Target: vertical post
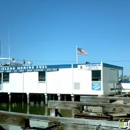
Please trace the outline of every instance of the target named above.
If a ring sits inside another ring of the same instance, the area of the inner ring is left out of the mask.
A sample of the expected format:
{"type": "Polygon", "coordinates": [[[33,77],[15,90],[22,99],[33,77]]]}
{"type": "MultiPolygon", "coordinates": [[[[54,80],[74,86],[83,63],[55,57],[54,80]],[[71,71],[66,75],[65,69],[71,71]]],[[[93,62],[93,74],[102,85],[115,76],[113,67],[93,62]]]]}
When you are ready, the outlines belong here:
{"type": "Polygon", "coordinates": [[[74,95],[72,93],[71,97],[71,101],[74,101],[74,95]]]}
{"type": "Polygon", "coordinates": [[[11,111],[11,94],[9,92],[9,111],[11,111]]]}
{"type": "Polygon", "coordinates": [[[78,64],[78,53],[77,52],[78,46],[76,46],[76,64],[78,64]]]}
{"type": "MultiPolygon", "coordinates": [[[[58,101],[62,100],[61,99],[61,95],[59,94],[57,94],[58,98],[58,101]]],[[[59,112],[61,112],[61,109],[58,109],[59,112]]],[[[56,112],[56,110],[54,111],[56,112]]],[[[55,114],[56,114],[57,113],[55,113],[55,114]]]]}
{"type": "Polygon", "coordinates": [[[3,73],[1,73],[1,89],[3,93],[3,73]]]}
{"type": "Polygon", "coordinates": [[[55,117],[56,116],[55,109],[56,108],[50,108],[50,116],[54,116],[55,117]]]}
{"type": "MultiPolygon", "coordinates": [[[[71,112],[72,112],[72,116],[74,119],[75,111],[75,110],[73,108],[71,112]]],[[[71,94],[71,101],[74,102],[74,96],[75,95],[71,94]]]]}
{"type": "Polygon", "coordinates": [[[55,100],[55,95],[53,93],[52,98],[53,96],[53,100],[55,100]]]}
{"type": "MultiPolygon", "coordinates": [[[[121,95],[124,89],[122,86],[121,84],[121,95]]],[[[122,79],[120,80],[123,80],[123,76],[124,78],[123,73],[123,68],[122,70],[122,75],[121,73],[122,77],[121,76],[122,79]]]]}
{"type": "Polygon", "coordinates": [[[2,73],[0,73],[1,77],[0,78],[1,78],[0,81],[0,92],[2,89],[2,73]]]}
{"type": "Polygon", "coordinates": [[[40,94],[40,105],[42,105],[42,107],[45,103],[45,99],[43,94],[40,94]]]}
{"type": "Polygon", "coordinates": [[[23,88],[22,93],[24,92],[24,72],[22,72],[22,76],[23,82],[22,80],[23,84],[23,88]]]}
{"type": "Polygon", "coordinates": [[[26,119],[24,120],[25,122],[24,130],[26,130],[26,127],[27,129],[30,128],[30,123],[29,119],[26,119]]]}
{"type": "Polygon", "coordinates": [[[24,107],[24,93],[22,93],[22,107],[24,107]]]}
{"type": "Polygon", "coordinates": [[[48,109],[47,105],[44,106],[45,110],[45,116],[49,115],[48,114],[48,109]]]}
{"type": "Polygon", "coordinates": [[[67,101],[67,95],[64,95],[64,101],[67,101]]]}
{"type": "Polygon", "coordinates": [[[74,91],[74,73],[73,64],[71,65],[72,71],[72,90],[71,94],[73,95],[74,91]]]}
{"type": "Polygon", "coordinates": [[[27,105],[29,105],[29,93],[27,93],[27,105]]]}
{"type": "Polygon", "coordinates": [[[47,93],[48,82],[47,71],[45,71],[45,75],[46,85],[46,95],[47,93]]]}
{"type": "Polygon", "coordinates": [[[31,113],[28,111],[30,111],[29,108],[30,103],[29,98],[29,93],[27,93],[27,114],[31,113]]]}
{"type": "Polygon", "coordinates": [[[23,79],[23,84],[22,97],[22,108],[24,105],[24,101],[23,103],[24,97],[24,69],[22,73],[23,79]]]}
{"type": "Polygon", "coordinates": [[[59,100],[60,102],[61,98],[60,94],[57,94],[58,98],[58,102],[59,100]]]}
{"type": "Polygon", "coordinates": [[[47,94],[45,94],[45,103],[47,106],[48,101],[47,94]]]}
{"type": "Polygon", "coordinates": [[[103,92],[103,96],[105,92],[103,86],[104,88],[104,81],[103,76],[104,78],[103,72],[104,74],[103,70],[104,72],[103,62],[101,60],[101,89],[103,92]]]}

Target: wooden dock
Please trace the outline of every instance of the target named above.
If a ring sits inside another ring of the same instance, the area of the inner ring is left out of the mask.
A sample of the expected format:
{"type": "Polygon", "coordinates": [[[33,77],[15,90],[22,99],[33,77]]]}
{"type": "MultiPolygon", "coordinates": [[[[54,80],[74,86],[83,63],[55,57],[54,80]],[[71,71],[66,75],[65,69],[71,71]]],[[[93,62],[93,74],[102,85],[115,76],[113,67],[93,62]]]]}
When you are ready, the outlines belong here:
{"type": "Polygon", "coordinates": [[[25,114],[10,112],[0,111],[0,124],[14,125],[19,126],[25,130],[40,130],[38,129],[44,130],[48,130],[53,128],[57,129],[62,130],[63,126],[67,127],[66,128],[66,130],[74,130],[72,129],[80,130],[91,129],[98,129],[96,128],[101,127],[107,130],[118,130],[119,126],[119,123],[116,121],[107,121],[97,120],[83,119],[73,118],[59,117],[45,116],[25,114]],[[49,121],[55,125],[49,126],[46,128],[31,128],[30,125],[29,120],[32,119],[36,119],[45,121],[49,121]],[[69,128],[71,129],[68,129],[69,128]]]}
{"type": "MultiPolygon", "coordinates": [[[[50,116],[46,116],[29,114],[16,113],[14,112],[0,111],[0,124],[14,125],[19,126],[24,130],[119,130],[119,127],[124,128],[123,122],[122,119],[129,121],[130,117],[130,98],[128,97],[100,97],[82,96],[80,102],[70,101],[56,101],[52,100],[48,101],[48,107],[50,110],[50,116]],[[43,121],[48,121],[50,125],[47,126],[49,127],[43,128],[31,127],[30,124],[30,120],[32,120],[35,119],[43,121]],[[74,114],[74,117],[65,117],[60,113],[60,109],[64,109],[77,110],[78,112],[74,114]]],[[[126,122],[127,126],[125,127],[129,128],[130,123],[126,122]]]]}

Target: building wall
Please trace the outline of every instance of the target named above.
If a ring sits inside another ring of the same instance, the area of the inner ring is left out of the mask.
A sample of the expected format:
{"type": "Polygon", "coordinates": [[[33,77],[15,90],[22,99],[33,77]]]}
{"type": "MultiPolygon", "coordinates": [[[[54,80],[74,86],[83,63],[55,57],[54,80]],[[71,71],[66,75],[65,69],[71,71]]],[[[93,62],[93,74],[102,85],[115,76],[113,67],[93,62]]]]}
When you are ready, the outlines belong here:
{"type": "Polygon", "coordinates": [[[92,95],[96,94],[97,96],[97,91],[92,91],[91,85],[92,83],[92,75],[91,70],[80,69],[76,69],[74,72],[74,94],[89,95],[93,94],[92,95]]]}
{"type": "Polygon", "coordinates": [[[38,93],[47,93],[47,87],[46,82],[39,82],[38,85],[38,91],[39,89],[38,93]]]}
{"type": "Polygon", "coordinates": [[[104,93],[106,95],[114,94],[115,92],[115,90],[111,90],[111,89],[115,89],[116,85],[116,82],[117,84],[119,79],[118,78],[118,70],[117,69],[113,69],[105,67],[103,67],[103,79],[104,93]]]}
{"type": "Polygon", "coordinates": [[[29,93],[43,93],[44,89],[44,85],[43,88],[42,90],[42,86],[41,88],[42,84],[46,84],[43,82],[44,83],[39,83],[38,78],[38,72],[26,72],[28,73],[24,73],[24,92],[29,93]]]}
{"type": "Polygon", "coordinates": [[[23,87],[22,78],[22,73],[10,73],[9,82],[4,82],[3,85],[3,92],[9,92],[7,93],[12,92],[14,92],[19,93],[17,92],[22,92],[23,90],[22,85],[23,87]]]}
{"type": "Polygon", "coordinates": [[[46,93],[46,83],[44,82],[39,82],[38,79],[38,72],[25,72],[27,73],[22,74],[24,73],[10,73],[10,77],[9,82],[7,82],[3,83],[3,92],[6,92],[11,93],[9,92],[20,93],[24,92],[27,93],[46,93]]]}
{"type": "Polygon", "coordinates": [[[71,68],[68,68],[64,69],[59,69],[59,71],[53,72],[47,72],[46,79],[47,77],[47,93],[54,93],[59,94],[57,93],[64,94],[71,94],[72,92],[72,70],[71,68]]]}
{"type": "Polygon", "coordinates": [[[93,90],[92,87],[92,83],[96,83],[100,83],[100,81],[95,81],[97,82],[94,81],[92,82],[92,71],[83,67],[81,69],[79,68],[75,69],[74,74],[74,94],[87,95],[102,95],[103,93],[102,89],[100,90],[93,90]],[[78,85],[79,83],[79,87],[78,85]]]}
{"type": "Polygon", "coordinates": [[[102,90],[100,91],[92,90],[92,77],[91,70],[82,69],[76,68],[67,68],[65,69],[59,69],[59,71],[55,72],[47,72],[47,93],[66,94],[72,94],[89,95],[102,95],[102,90]]]}
{"type": "MultiPolygon", "coordinates": [[[[57,71],[46,72],[46,81],[44,82],[38,81],[38,72],[25,72],[24,74],[22,73],[10,73],[10,82],[4,83],[3,86],[3,92],[14,92],[19,93],[17,92],[32,93],[39,93],[58,94],[70,94],[89,95],[103,95],[103,94],[107,95],[111,94],[116,91],[115,90],[111,90],[111,88],[114,88],[116,83],[118,82],[118,71],[105,67],[103,69],[103,86],[104,88],[101,87],[101,90],[92,90],[92,73],[91,70],[90,70],[83,68],[82,69],[78,68],[62,68],[57,71]]],[[[94,82],[101,82],[99,81],[93,81],[94,82]]]]}
{"type": "Polygon", "coordinates": [[[83,69],[76,69],[74,72],[74,94],[85,94],[90,93],[91,89],[90,87],[91,85],[91,71],[90,71],[83,69]]]}
{"type": "Polygon", "coordinates": [[[80,84],[80,90],[76,90],[77,85],[75,88],[75,84],[74,86],[75,92],[75,94],[86,95],[101,95],[103,94],[102,83],[100,80],[96,79],[93,82],[92,79],[92,71],[95,70],[93,71],[97,70],[101,70],[102,69],[100,64],[89,64],[85,65],[79,65],[77,71],[74,72],[77,72],[73,75],[75,76],[77,80],[76,82],[75,80],[74,84],[78,81],[80,84]],[[76,74],[77,73],[79,74],[76,74]]]}

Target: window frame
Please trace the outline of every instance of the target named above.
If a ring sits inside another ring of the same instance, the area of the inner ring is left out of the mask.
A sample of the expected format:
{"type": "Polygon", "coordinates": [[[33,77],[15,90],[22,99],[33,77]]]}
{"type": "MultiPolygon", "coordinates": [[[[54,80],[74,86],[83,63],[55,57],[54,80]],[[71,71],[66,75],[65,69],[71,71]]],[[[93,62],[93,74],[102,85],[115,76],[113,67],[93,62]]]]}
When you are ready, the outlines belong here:
{"type": "Polygon", "coordinates": [[[3,73],[3,84],[5,82],[9,82],[10,78],[10,73],[3,73]],[[5,81],[5,76],[6,74],[7,76],[5,81]],[[7,74],[8,74],[9,75],[7,75],[7,74]]]}
{"type": "Polygon", "coordinates": [[[101,70],[96,70],[92,70],[92,81],[101,81],[101,70]],[[94,78],[93,73],[94,72],[96,72],[97,71],[97,74],[94,78]],[[99,71],[99,75],[98,73],[99,71]],[[100,76],[97,76],[98,75],[100,76]]]}
{"type": "Polygon", "coordinates": [[[38,74],[38,81],[41,82],[46,82],[46,71],[39,71],[38,74]],[[42,74],[43,74],[43,75],[42,76],[42,74]]]}

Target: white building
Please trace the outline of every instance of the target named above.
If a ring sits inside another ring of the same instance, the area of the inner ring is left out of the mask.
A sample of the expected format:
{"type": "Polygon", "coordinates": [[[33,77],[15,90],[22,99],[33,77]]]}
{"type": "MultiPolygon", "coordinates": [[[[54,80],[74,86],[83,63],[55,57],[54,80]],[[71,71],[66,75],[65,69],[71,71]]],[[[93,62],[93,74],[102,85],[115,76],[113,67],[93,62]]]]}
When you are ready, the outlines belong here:
{"type": "Polygon", "coordinates": [[[0,67],[0,76],[1,82],[0,91],[2,93],[26,93],[28,94],[33,93],[52,94],[56,94],[60,95],[60,94],[81,95],[111,95],[117,93],[121,91],[121,88],[119,84],[119,75],[122,74],[123,76],[123,67],[108,64],[101,62],[101,63],[79,64],[72,64],[56,65],[52,65],[30,66],[26,66],[16,67],[4,66],[0,67]]]}

